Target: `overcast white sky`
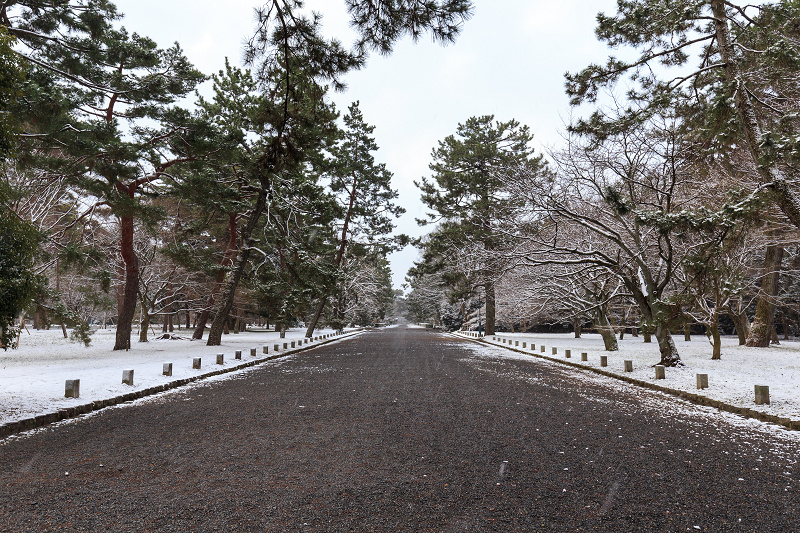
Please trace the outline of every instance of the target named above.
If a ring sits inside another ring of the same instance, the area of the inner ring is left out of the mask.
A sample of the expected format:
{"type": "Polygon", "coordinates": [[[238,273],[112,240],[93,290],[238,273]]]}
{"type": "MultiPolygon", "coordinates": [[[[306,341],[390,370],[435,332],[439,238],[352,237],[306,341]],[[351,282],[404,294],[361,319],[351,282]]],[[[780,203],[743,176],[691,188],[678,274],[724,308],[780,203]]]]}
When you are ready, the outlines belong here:
{"type": "MultiPolygon", "coordinates": [[[[400,193],[399,203],[408,211],[399,221],[397,231],[415,236],[425,234],[429,229],[416,227],[415,218],[424,218],[425,210],[413,181],[429,173],[430,153],[439,140],[455,132],[457,124],[472,116],[493,114],[497,120],[515,119],[531,127],[537,152],[558,145],[569,108],[564,91],[563,73],[576,71],[592,62],[603,62],[610,51],[593,36],[596,12],[615,13],[616,0],[475,0],[474,14],[454,45],[440,46],[424,36],[416,45],[408,39],[398,43],[391,57],[373,55],[365,69],[347,75],[348,91],[331,96],[342,113],[352,101],[359,100],[366,121],[376,126],[375,135],[380,150],[375,158],[394,173],[393,185],[400,193]]],[[[117,0],[118,9],[126,15],[123,23],[130,31],[149,36],[165,47],[177,40],[198,69],[208,74],[223,69],[225,56],[234,64],[241,64],[242,44],[254,29],[253,10],[259,0],[117,0]]],[[[324,32],[349,44],[352,39],[343,0],[307,0],[306,6],[323,14],[324,32]]],[[[394,286],[399,289],[409,268],[418,257],[418,251],[411,247],[390,256],[394,286]]]]}

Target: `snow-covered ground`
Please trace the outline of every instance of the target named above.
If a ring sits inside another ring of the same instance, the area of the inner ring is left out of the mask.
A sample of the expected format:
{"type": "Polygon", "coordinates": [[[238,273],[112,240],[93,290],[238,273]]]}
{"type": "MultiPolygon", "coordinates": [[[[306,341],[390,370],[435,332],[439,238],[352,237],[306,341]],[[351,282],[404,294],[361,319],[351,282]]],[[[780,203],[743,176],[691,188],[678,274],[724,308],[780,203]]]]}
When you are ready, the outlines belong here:
{"type": "Polygon", "coordinates": [[[513,346],[520,350],[524,341],[529,352],[531,344],[535,344],[537,353],[594,368],[600,368],[600,355],[608,355],[608,366],[603,370],[671,388],[699,394],[715,400],[785,418],[800,420],[800,341],[790,340],[769,348],[751,348],[739,345],[736,337],[723,337],[722,360],[711,360],[711,346],[704,336],[693,335],[691,341],[684,341],[682,336],[673,337],[685,366],[666,369],[666,379],[656,381],[654,366],[660,359],[657,342],[643,343],[642,337],[626,336],[619,344],[619,352],[606,352],[600,334],[583,334],[579,340],[571,334],[499,333],[495,342],[490,336],[484,339],[494,345],[505,346],[499,339],[509,339],[520,346],[513,346]],[[754,385],[769,385],[770,405],[755,405],[754,385]],[[696,389],[696,374],[708,374],[709,388],[701,390],[696,389]],[[633,361],[633,373],[624,373],[624,360],[633,361]],[[588,353],[588,362],[581,362],[581,352],[588,353]],[[565,349],[571,350],[571,358],[566,360],[565,349]],[[553,347],[557,348],[557,355],[552,354],[553,347]],[[545,345],[545,352],[541,352],[541,345],[545,345]]]}
{"type": "MultiPolygon", "coordinates": [[[[177,330],[172,334],[181,338],[176,340],[152,340],[146,343],[136,342],[138,337],[134,335],[130,351],[113,351],[115,330],[109,329],[96,331],[88,348],[64,338],[59,327],[46,331],[23,331],[18,349],[0,350],[0,424],[53,412],[59,409],[111,398],[130,392],[201,374],[274,355],[274,344],[280,344],[280,353],[284,353],[283,342],[301,341],[305,333],[304,329],[287,330],[285,339],[279,339],[279,333],[263,331],[224,335],[221,346],[207,347],[204,341],[191,341],[192,330],[177,330]],[[65,398],[65,382],[69,379],[80,379],[80,399],[65,398]],[[134,370],[134,386],[122,384],[122,372],[129,369],[134,370]],[[172,377],[162,376],[163,363],[173,362],[172,377]],[[201,357],[201,366],[199,370],[191,368],[194,357],[201,357]],[[217,353],[224,353],[224,365],[216,365],[217,353]],[[242,361],[235,360],[235,350],[242,350],[242,361]],[[257,348],[257,358],[250,355],[250,348],[257,348]],[[263,355],[263,346],[268,346],[269,355],[263,355]]],[[[317,330],[315,336],[331,334],[333,330],[317,330]]]]}

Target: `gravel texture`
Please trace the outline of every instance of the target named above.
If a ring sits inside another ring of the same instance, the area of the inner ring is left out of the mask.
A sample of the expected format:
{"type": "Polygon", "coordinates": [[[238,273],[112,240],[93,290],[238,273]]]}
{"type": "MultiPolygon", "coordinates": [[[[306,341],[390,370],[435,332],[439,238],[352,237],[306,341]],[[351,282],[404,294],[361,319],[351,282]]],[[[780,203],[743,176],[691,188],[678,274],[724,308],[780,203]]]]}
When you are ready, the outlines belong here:
{"type": "Polygon", "coordinates": [[[0,531],[411,531],[799,531],[800,520],[795,463],[800,447],[796,438],[759,422],[746,422],[670,397],[539,360],[501,357],[501,351],[419,329],[394,328],[368,333],[269,364],[8,439],[0,443],[0,531]]]}

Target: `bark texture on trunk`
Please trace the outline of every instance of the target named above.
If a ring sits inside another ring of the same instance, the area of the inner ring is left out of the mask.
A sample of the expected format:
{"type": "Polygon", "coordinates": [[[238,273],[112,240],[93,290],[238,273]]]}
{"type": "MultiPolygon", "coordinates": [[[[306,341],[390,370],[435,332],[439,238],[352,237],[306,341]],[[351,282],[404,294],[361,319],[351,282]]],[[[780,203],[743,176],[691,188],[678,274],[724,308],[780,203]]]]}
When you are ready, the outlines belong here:
{"type": "MultiPolygon", "coordinates": [[[[225,276],[224,268],[217,275],[205,308],[202,310],[193,333],[192,338],[198,340],[202,339],[207,323],[211,314],[211,310],[214,306],[215,298],[221,289],[225,276]]],[[[237,214],[229,214],[229,237],[221,264],[223,268],[230,267],[232,265],[237,252],[236,245],[238,237],[237,224],[237,214]]]]}
{"type": "Polygon", "coordinates": [[[595,329],[600,333],[604,343],[605,351],[618,351],[619,348],[616,333],[609,321],[606,310],[601,307],[594,311],[595,325],[595,329]]]}
{"type": "Polygon", "coordinates": [[[762,275],[762,283],[754,320],[749,332],[746,345],[752,347],[769,347],[772,334],[775,309],[775,299],[778,295],[780,272],[784,249],[779,244],[767,246],[762,275]]]}
{"type": "Polygon", "coordinates": [[[129,350],[132,324],[137,304],[139,273],[139,264],[134,248],[134,222],[132,216],[120,217],[121,237],[121,253],[124,264],[125,279],[120,308],[118,312],[118,320],[114,350],[129,350]]]}
{"type": "Polygon", "coordinates": [[[682,365],[680,357],[668,327],[660,325],[655,328],[655,335],[658,343],[661,356],[661,361],[658,363],[667,367],[673,367],[682,365]]]}

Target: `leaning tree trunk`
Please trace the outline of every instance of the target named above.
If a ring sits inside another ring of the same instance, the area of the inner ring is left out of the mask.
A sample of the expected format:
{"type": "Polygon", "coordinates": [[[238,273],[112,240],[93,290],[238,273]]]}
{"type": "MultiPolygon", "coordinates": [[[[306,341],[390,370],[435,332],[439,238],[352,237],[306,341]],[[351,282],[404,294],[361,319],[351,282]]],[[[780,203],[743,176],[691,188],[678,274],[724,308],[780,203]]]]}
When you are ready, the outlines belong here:
{"type": "Polygon", "coordinates": [[[221,266],[223,267],[217,275],[211,292],[209,295],[206,307],[202,310],[193,333],[192,338],[198,340],[202,339],[208,320],[215,302],[215,297],[219,292],[225,277],[225,272],[224,268],[232,265],[236,252],[236,244],[238,237],[237,227],[236,222],[237,218],[237,214],[229,214],[229,239],[222,259],[221,266]]]}
{"type": "Polygon", "coordinates": [[[234,266],[223,289],[212,325],[209,331],[209,336],[207,342],[207,346],[217,346],[221,345],[222,334],[229,314],[233,306],[236,291],[248,262],[252,243],[251,237],[265,209],[267,200],[267,187],[262,186],[259,192],[256,203],[246,225],[242,228],[241,236],[242,248],[235,261],[234,266]]]}
{"type": "Polygon", "coordinates": [[[618,343],[614,329],[609,322],[606,310],[601,305],[594,311],[595,319],[594,324],[596,330],[600,333],[604,343],[605,351],[618,351],[619,348],[618,343]]]}
{"type": "Polygon", "coordinates": [[[134,250],[134,223],[132,217],[120,217],[121,235],[121,254],[123,259],[125,275],[124,289],[118,314],[118,320],[114,350],[129,350],[132,324],[137,302],[139,275],[139,268],[138,259],[134,250]]]}
{"type": "Polygon", "coordinates": [[[496,303],[495,288],[493,282],[487,282],[484,287],[486,299],[485,306],[486,317],[485,318],[485,335],[495,335],[496,315],[496,303]]]}
{"type": "Polygon", "coordinates": [[[659,364],[668,367],[682,366],[682,362],[669,330],[669,328],[664,325],[658,325],[655,329],[655,334],[659,347],[661,358],[659,364]]]}
{"type": "Polygon", "coordinates": [[[726,79],[729,85],[734,88],[734,101],[740,120],[741,128],[758,172],[765,181],[770,184],[778,205],[795,226],[800,227],[800,195],[774,163],[765,162],[762,147],[762,133],[749,91],[746,88],[746,82],[740,70],[733,44],[730,38],[730,31],[726,15],[726,0],[711,0],[711,7],[713,12],[716,37],[726,79]]]}
{"type": "Polygon", "coordinates": [[[780,272],[784,249],[779,244],[767,246],[762,275],[761,289],[754,320],[750,330],[746,345],[752,347],[769,347],[772,334],[775,308],[775,298],[777,297],[780,272]]]}

